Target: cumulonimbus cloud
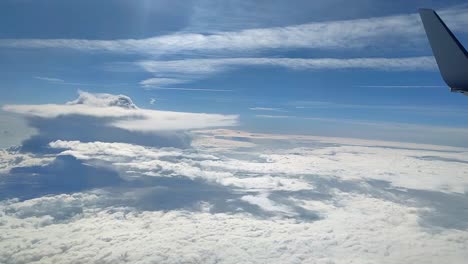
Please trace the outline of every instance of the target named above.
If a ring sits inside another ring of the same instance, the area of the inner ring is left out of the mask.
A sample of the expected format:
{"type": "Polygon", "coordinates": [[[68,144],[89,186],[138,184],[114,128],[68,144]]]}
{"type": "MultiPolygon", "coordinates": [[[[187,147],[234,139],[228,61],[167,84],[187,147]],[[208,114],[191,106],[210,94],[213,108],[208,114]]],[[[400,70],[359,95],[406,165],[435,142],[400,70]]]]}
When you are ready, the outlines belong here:
{"type": "Polygon", "coordinates": [[[146,146],[186,148],[190,146],[191,138],[186,131],[202,128],[235,126],[238,122],[238,115],[232,115],[163,111],[144,109],[138,108],[129,97],[123,95],[101,94],[89,93],[80,91],[77,99],[64,104],[22,105],[3,105],[3,110],[24,116],[29,126],[35,129],[35,133],[21,143],[20,150],[24,152],[39,153],[55,152],[49,148],[48,143],[55,140],[79,140],[83,142],[92,142],[96,141],[107,142],[122,142],[146,146]]]}
{"type": "Polygon", "coordinates": [[[230,115],[164,111],[141,109],[136,107],[129,97],[121,95],[101,94],[95,94],[79,91],[79,98],[66,104],[21,105],[4,105],[3,110],[34,117],[45,118],[53,118],[76,115],[100,118],[108,118],[111,120],[108,125],[122,129],[131,131],[150,132],[178,130],[187,130],[208,127],[212,127],[233,126],[237,124],[238,115],[230,115]]]}

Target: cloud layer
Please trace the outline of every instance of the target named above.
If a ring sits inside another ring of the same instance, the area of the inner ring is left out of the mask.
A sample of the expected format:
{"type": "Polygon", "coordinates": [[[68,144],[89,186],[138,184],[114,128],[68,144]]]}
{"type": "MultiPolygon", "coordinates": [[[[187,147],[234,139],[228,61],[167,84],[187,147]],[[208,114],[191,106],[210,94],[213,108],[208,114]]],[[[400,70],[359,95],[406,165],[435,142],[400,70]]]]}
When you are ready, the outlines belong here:
{"type": "Polygon", "coordinates": [[[10,190],[10,198],[24,190],[36,197],[32,199],[4,199],[0,201],[0,263],[59,262],[115,263],[182,262],[231,263],[247,262],[256,263],[272,262],[345,263],[368,261],[382,263],[409,262],[414,263],[465,262],[468,239],[465,208],[467,204],[468,174],[467,149],[450,147],[317,137],[259,134],[227,130],[192,131],[192,148],[185,149],[148,147],[125,143],[87,142],[57,140],[48,144],[59,153],[52,155],[31,154],[29,164],[22,162],[26,154],[5,149],[0,159],[13,161],[0,177],[0,187],[10,190]],[[28,176],[35,184],[29,187],[28,176]],[[42,161],[33,163],[31,157],[42,161]]]}

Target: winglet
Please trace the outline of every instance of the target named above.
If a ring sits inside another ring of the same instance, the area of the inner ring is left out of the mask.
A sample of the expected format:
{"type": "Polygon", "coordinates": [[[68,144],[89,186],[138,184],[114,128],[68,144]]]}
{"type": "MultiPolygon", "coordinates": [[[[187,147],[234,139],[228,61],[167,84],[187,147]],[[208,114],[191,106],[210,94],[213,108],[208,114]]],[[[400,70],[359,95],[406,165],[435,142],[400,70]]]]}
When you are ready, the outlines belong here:
{"type": "Polygon", "coordinates": [[[420,9],[419,12],[428,38],[440,71],[445,82],[454,90],[468,90],[468,53],[462,45],[434,10],[430,9],[420,9]]]}

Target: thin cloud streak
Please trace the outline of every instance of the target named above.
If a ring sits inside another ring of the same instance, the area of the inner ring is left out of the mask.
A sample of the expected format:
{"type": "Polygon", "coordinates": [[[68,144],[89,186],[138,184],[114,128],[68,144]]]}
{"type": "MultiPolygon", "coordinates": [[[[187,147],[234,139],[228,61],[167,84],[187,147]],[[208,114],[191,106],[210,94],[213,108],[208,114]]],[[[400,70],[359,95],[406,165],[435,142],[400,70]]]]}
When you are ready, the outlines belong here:
{"type": "Polygon", "coordinates": [[[255,117],[259,118],[276,119],[284,119],[295,118],[299,118],[295,116],[285,115],[255,115],[255,117]]]}
{"type": "Polygon", "coordinates": [[[447,88],[447,86],[435,85],[357,85],[353,87],[368,88],[447,88]]]}
{"type": "Polygon", "coordinates": [[[60,85],[64,85],[83,86],[118,86],[129,85],[126,83],[104,84],[92,83],[69,82],[68,82],[62,79],[57,78],[45,77],[38,76],[34,76],[34,80],[35,79],[48,82],[52,84],[60,85]]]}
{"type": "Polygon", "coordinates": [[[35,76],[34,78],[39,80],[51,82],[59,83],[63,83],[66,82],[62,79],[57,78],[45,77],[39,76],[35,76]]]}
{"type": "Polygon", "coordinates": [[[361,120],[333,118],[311,117],[306,117],[287,115],[254,115],[258,118],[275,119],[288,119],[305,120],[325,122],[334,123],[357,125],[362,126],[370,126],[383,128],[391,130],[403,130],[426,131],[430,130],[432,132],[436,131],[441,132],[445,132],[456,133],[460,135],[464,135],[468,134],[468,128],[462,127],[453,127],[443,126],[427,125],[415,124],[392,122],[378,122],[365,120],[361,120]]]}
{"type": "Polygon", "coordinates": [[[198,91],[215,92],[233,92],[233,90],[223,89],[213,89],[195,88],[186,88],[162,87],[152,87],[151,90],[172,90],[189,91],[198,91]]]}
{"type": "Polygon", "coordinates": [[[464,116],[468,115],[468,112],[466,108],[461,106],[447,105],[432,106],[428,105],[388,105],[356,104],[336,103],[332,102],[311,101],[297,101],[293,102],[289,102],[288,105],[295,107],[294,108],[299,110],[304,109],[360,109],[358,110],[366,109],[370,110],[391,111],[408,111],[413,113],[437,116],[444,115],[449,115],[464,116]]]}
{"type": "Polygon", "coordinates": [[[249,109],[249,110],[256,111],[264,111],[281,112],[289,112],[281,108],[262,107],[252,107],[250,108],[249,109]]]}

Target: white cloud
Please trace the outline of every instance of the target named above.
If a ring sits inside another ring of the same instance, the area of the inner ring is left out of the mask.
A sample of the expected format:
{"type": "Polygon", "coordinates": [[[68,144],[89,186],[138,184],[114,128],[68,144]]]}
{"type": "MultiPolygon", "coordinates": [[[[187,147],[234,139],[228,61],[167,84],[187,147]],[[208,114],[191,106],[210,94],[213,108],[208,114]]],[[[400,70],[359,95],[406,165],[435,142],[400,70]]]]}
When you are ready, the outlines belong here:
{"type": "MultiPolygon", "coordinates": [[[[398,263],[404,262],[419,263],[437,263],[441,262],[464,263],[466,256],[465,246],[468,242],[468,235],[465,231],[447,230],[428,232],[419,225],[421,209],[360,195],[349,195],[337,193],[333,204],[323,203],[319,206],[327,218],[313,222],[301,222],[291,219],[268,219],[256,218],[246,214],[234,214],[194,212],[179,210],[166,212],[148,211],[141,212],[128,208],[108,207],[100,208],[93,205],[99,197],[95,195],[81,195],[46,197],[25,202],[5,202],[0,205],[1,222],[0,261],[4,263],[29,263],[34,261],[68,263],[75,262],[98,263],[107,262],[117,263],[121,262],[142,263],[156,262],[173,263],[187,262],[220,263],[288,263],[295,262],[318,263],[349,263],[353,262],[398,263]],[[63,210],[71,210],[75,215],[65,221],[49,216],[63,210]],[[82,206],[82,213],[76,214],[73,210],[82,206]]],[[[314,206],[307,203],[306,207],[314,206]]]]}
{"type": "Polygon", "coordinates": [[[116,95],[100,93],[90,93],[78,90],[79,97],[75,100],[68,102],[67,105],[82,105],[96,107],[118,107],[126,109],[138,109],[129,97],[124,95],[116,95]]]}
{"type": "Polygon", "coordinates": [[[136,65],[148,72],[161,76],[173,76],[170,78],[161,77],[148,79],[141,82],[142,86],[146,88],[177,84],[181,84],[204,78],[214,74],[235,69],[243,66],[252,67],[281,67],[294,70],[325,70],[336,69],[340,70],[355,69],[364,69],[390,71],[436,70],[436,64],[433,57],[412,57],[410,58],[357,58],[347,59],[325,58],[314,59],[292,58],[232,58],[210,59],[192,59],[161,61],[153,61],[149,60],[136,62],[136,65]]]}
{"type": "MultiPolygon", "coordinates": [[[[73,155],[87,165],[100,164],[116,170],[129,184],[68,194],[50,195],[22,201],[14,199],[0,201],[0,263],[61,262],[128,262],[137,263],[160,262],[202,262],[207,263],[272,262],[342,263],[353,262],[399,263],[403,262],[420,263],[436,262],[465,263],[468,240],[465,212],[461,210],[467,200],[463,194],[468,190],[468,149],[450,147],[375,141],[288,135],[272,135],[226,130],[192,131],[198,142],[193,149],[157,148],[123,143],[87,142],[58,140],[50,143],[50,147],[61,151],[60,156],[73,155]],[[225,142],[242,142],[223,149],[225,142]],[[286,148],[283,143],[296,142],[286,148]]],[[[0,156],[0,164],[25,154],[9,152],[0,156]]],[[[13,167],[30,165],[6,162],[13,167]]],[[[13,173],[5,183],[14,182],[13,173]]]]}
{"type": "Polygon", "coordinates": [[[43,157],[28,153],[20,153],[19,151],[12,149],[0,149],[0,174],[9,172],[12,168],[19,167],[35,166],[39,165],[43,165],[47,164],[53,160],[53,157],[43,157]]]}
{"type": "Polygon", "coordinates": [[[170,78],[152,78],[140,82],[140,84],[144,87],[154,87],[165,86],[169,85],[186,83],[187,82],[186,80],[170,78]]]}
{"type": "Polygon", "coordinates": [[[221,138],[223,134],[226,139],[240,137],[253,140],[255,144],[257,139],[295,140],[306,142],[303,147],[293,148],[286,151],[280,150],[269,150],[267,154],[260,154],[260,162],[235,159],[202,161],[202,165],[204,169],[250,173],[260,173],[270,175],[322,175],[326,177],[336,177],[347,180],[361,180],[366,179],[381,180],[389,182],[395,186],[414,189],[464,193],[468,190],[468,163],[465,157],[468,149],[415,144],[383,142],[377,141],[334,139],[319,137],[286,135],[282,136],[246,133],[246,134],[229,133],[215,132],[221,138]],[[317,141],[330,144],[335,143],[340,145],[323,148],[306,147],[307,145],[317,141]],[[428,159],[420,158],[426,156],[439,158],[428,159]]]}
{"type": "Polygon", "coordinates": [[[253,107],[249,108],[249,110],[256,111],[265,111],[282,112],[287,112],[287,111],[280,108],[263,107],[253,107]]]}
{"type": "Polygon", "coordinates": [[[276,119],[281,119],[296,118],[295,116],[283,115],[255,115],[255,117],[259,118],[276,119]]]}
{"type": "Polygon", "coordinates": [[[167,90],[186,91],[194,91],[213,92],[231,92],[234,90],[226,89],[215,89],[197,88],[190,88],[172,87],[160,87],[146,86],[146,88],[157,90],[167,90]]]}
{"type": "MultiPolygon", "coordinates": [[[[116,165],[126,171],[138,171],[149,176],[164,175],[169,177],[184,176],[190,178],[200,178],[228,186],[236,186],[244,189],[261,190],[302,190],[314,188],[301,175],[320,175],[324,177],[337,177],[343,180],[382,180],[402,188],[464,193],[468,188],[468,174],[468,161],[464,164],[465,156],[468,150],[453,148],[457,152],[441,152],[440,147],[414,144],[414,146],[402,144],[393,146],[389,142],[387,146],[380,142],[381,148],[371,141],[363,141],[365,145],[357,146],[359,141],[354,140],[325,148],[308,147],[316,138],[297,138],[296,140],[304,142],[302,147],[285,150],[271,150],[266,154],[247,151],[233,150],[251,158],[246,160],[215,155],[209,139],[206,151],[211,156],[199,156],[190,150],[163,150],[116,143],[87,143],[60,141],[52,142],[51,147],[67,150],[61,154],[72,155],[82,159],[103,159],[116,165]],[[275,175],[289,175],[286,179],[275,175]],[[424,157],[439,157],[433,159],[424,157]],[[245,175],[239,178],[239,174],[245,175]]],[[[197,143],[198,150],[204,150],[203,137],[197,143]]],[[[320,139],[326,143],[331,142],[324,138],[320,139]]],[[[285,141],[296,137],[285,137],[285,141]]],[[[257,143],[254,137],[247,137],[257,143]]],[[[255,143],[249,147],[256,147],[255,143]]]]}
{"type": "MultiPolygon", "coordinates": [[[[413,45],[420,42],[424,37],[422,26],[417,14],[373,18],[314,23],[293,26],[244,30],[232,32],[222,32],[210,34],[181,33],[142,39],[100,40],[70,39],[8,39],[0,40],[0,46],[16,48],[66,48],[87,51],[99,51],[125,53],[141,53],[158,54],[177,53],[183,51],[215,51],[252,50],[276,48],[307,48],[330,49],[359,49],[386,43],[392,43],[392,45],[413,45]]],[[[467,8],[456,8],[441,11],[440,14],[454,31],[465,31],[468,26],[468,20],[465,15],[467,8]]]]}
{"type": "Polygon", "coordinates": [[[33,77],[36,79],[45,81],[52,82],[64,83],[65,81],[63,79],[55,78],[47,77],[35,76],[37,77],[33,77]]]}
{"type": "Polygon", "coordinates": [[[84,92],[80,92],[79,98],[75,100],[62,105],[56,104],[32,105],[4,105],[3,110],[28,116],[34,116],[44,118],[55,118],[60,116],[75,115],[79,115],[102,118],[117,118],[117,120],[110,121],[109,125],[115,127],[131,131],[139,131],[148,132],[174,130],[186,130],[205,127],[232,126],[237,124],[238,115],[223,115],[217,114],[195,113],[175,112],[140,109],[135,106],[129,97],[121,95],[99,94],[93,94],[84,92]]]}
{"type": "Polygon", "coordinates": [[[191,59],[167,61],[141,61],[136,63],[147,71],[162,74],[185,74],[202,75],[215,73],[226,70],[235,66],[244,66],[283,67],[298,70],[342,69],[365,69],[388,70],[404,71],[413,70],[431,70],[435,69],[436,65],[433,57],[412,57],[408,58],[358,58],[344,59],[324,58],[314,59],[292,58],[235,58],[213,59],[191,59]]]}
{"type": "Polygon", "coordinates": [[[245,201],[249,203],[260,207],[262,210],[270,212],[278,212],[285,215],[294,215],[294,211],[293,213],[287,206],[277,204],[268,198],[268,194],[263,193],[261,194],[256,196],[250,195],[246,195],[241,197],[241,200],[245,201]]]}

